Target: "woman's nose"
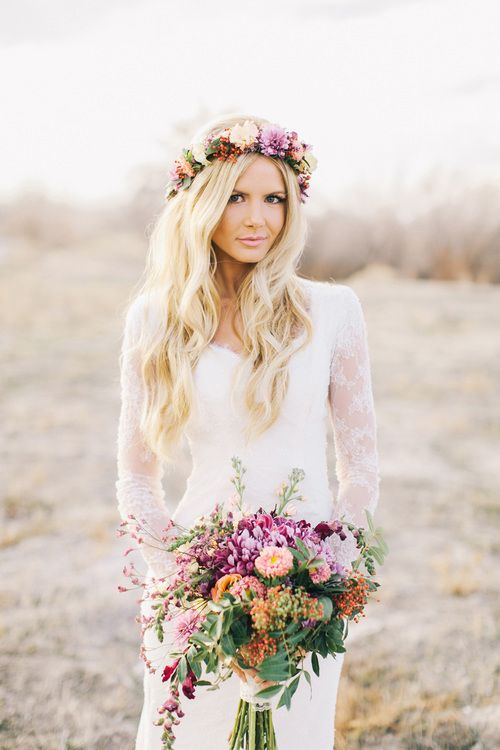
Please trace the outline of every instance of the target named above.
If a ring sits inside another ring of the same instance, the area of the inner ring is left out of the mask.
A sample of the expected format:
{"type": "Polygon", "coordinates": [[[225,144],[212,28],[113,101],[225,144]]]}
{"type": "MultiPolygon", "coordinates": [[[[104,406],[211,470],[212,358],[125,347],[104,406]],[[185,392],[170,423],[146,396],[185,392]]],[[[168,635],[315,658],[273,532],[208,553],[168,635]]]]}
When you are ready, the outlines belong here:
{"type": "Polygon", "coordinates": [[[264,221],[262,209],[260,205],[250,204],[249,208],[246,221],[248,224],[261,226],[260,225],[264,224],[264,221]]]}

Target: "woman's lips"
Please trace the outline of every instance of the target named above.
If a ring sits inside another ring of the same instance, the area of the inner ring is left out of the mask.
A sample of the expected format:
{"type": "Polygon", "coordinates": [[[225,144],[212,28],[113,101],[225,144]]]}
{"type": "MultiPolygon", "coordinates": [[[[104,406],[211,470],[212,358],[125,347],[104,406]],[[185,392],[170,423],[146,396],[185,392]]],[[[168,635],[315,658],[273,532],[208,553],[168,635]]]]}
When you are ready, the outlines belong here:
{"type": "Polygon", "coordinates": [[[248,246],[255,246],[265,241],[265,238],[257,239],[244,239],[238,238],[241,242],[248,246]]]}

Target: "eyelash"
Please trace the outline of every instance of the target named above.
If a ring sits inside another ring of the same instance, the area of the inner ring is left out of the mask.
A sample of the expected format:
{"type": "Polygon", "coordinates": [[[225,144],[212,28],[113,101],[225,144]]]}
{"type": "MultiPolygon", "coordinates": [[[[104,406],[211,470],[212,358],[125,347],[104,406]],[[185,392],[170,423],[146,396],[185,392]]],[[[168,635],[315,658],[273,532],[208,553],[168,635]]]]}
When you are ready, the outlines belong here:
{"type": "MultiPolygon", "coordinates": [[[[277,205],[281,203],[285,202],[286,199],[279,196],[277,195],[271,194],[265,197],[269,198],[273,197],[278,199],[277,202],[270,203],[270,205],[277,205]]],[[[234,197],[238,196],[242,196],[243,195],[239,193],[235,193],[230,196],[229,203],[233,203],[235,204],[238,202],[231,200],[234,197]]]]}

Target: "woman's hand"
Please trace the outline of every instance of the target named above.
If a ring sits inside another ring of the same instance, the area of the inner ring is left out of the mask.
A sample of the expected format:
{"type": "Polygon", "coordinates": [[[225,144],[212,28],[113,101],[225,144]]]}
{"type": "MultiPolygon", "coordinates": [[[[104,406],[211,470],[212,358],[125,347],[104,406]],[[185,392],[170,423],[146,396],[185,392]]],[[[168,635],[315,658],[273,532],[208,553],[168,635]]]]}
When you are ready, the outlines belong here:
{"type": "Polygon", "coordinates": [[[244,669],[239,666],[234,658],[231,663],[231,667],[238,676],[242,681],[247,682],[247,676],[250,676],[257,684],[261,685],[261,690],[276,684],[275,682],[262,680],[258,675],[256,670],[254,668],[250,668],[244,669]]]}

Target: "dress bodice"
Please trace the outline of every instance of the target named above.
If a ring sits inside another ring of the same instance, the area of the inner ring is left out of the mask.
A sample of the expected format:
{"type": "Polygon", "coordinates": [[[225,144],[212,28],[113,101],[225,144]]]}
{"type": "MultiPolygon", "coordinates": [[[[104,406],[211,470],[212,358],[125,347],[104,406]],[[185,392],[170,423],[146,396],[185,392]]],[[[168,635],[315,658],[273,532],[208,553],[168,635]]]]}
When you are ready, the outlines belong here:
{"type": "Polygon", "coordinates": [[[331,511],[333,499],[328,485],[326,451],[329,376],[335,321],[321,301],[321,293],[328,294],[328,287],[302,279],[308,295],[308,306],[315,330],[312,341],[300,350],[305,334],[295,340],[295,350],[290,359],[288,388],[277,420],[269,429],[247,444],[244,438],[244,427],[247,417],[243,400],[245,379],[237,380],[238,372],[244,371],[246,357],[220,345],[208,345],[194,370],[196,399],[193,412],[185,430],[192,459],[192,469],[185,492],[172,518],[188,526],[198,514],[210,511],[216,499],[225,500],[235,490],[228,476],[232,474],[231,456],[238,455],[246,469],[244,498],[248,509],[255,510],[261,506],[269,510],[274,506],[278,487],[294,467],[302,468],[306,474],[298,489],[304,497],[297,510],[309,520],[323,520],[331,511]]]}
{"type": "MultiPolygon", "coordinates": [[[[277,489],[295,467],[302,468],[306,474],[298,489],[304,498],[297,506],[297,514],[314,523],[344,514],[345,518],[364,526],[364,508],[374,511],[378,500],[378,463],[375,420],[365,322],[360,302],[353,290],[346,285],[301,279],[308,301],[308,309],[313,325],[313,339],[301,350],[302,336],[298,338],[288,366],[288,388],[277,419],[265,432],[248,442],[243,437],[247,417],[243,399],[247,358],[221,345],[209,344],[200,356],[193,373],[195,399],[185,432],[192,459],[192,469],[172,519],[183,526],[189,526],[197,517],[210,511],[216,503],[226,501],[235,490],[230,478],[234,473],[230,458],[238,455],[246,469],[244,499],[248,509],[272,508],[277,500],[277,489]],[[329,486],[327,467],[327,440],[328,418],[333,426],[339,492],[335,499],[329,486]]],[[[144,446],[138,433],[138,419],[144,391],[137,364],[126,354],[141,324],[141,297],[129,308],[125,328],[122,370],[122,407],[118,432],[118,479],[116,484],[119,510],[124,519],[129,513],[141,514],[153,528],[162,529],[168,520],[161,481],[163,470],[160,460],[144,446]]],[[[156,547],[143,544],[140,549],[150,568],[160,574],[164,570],[165,554],[156,547]]]]}

